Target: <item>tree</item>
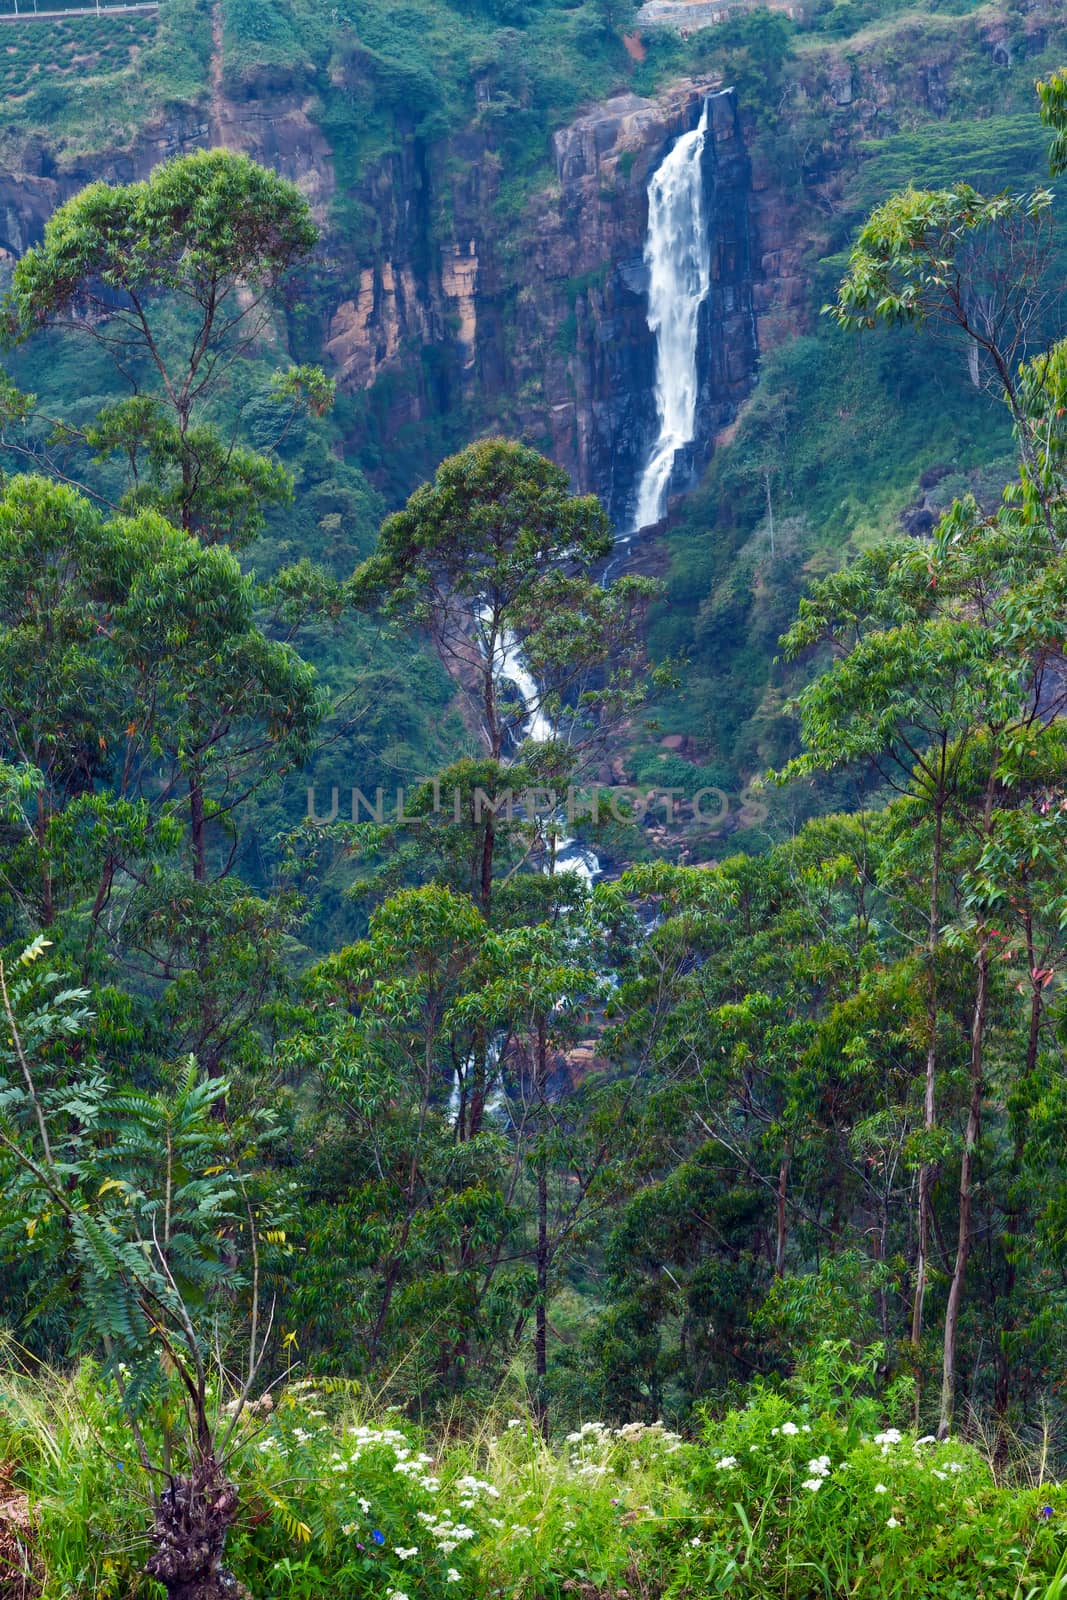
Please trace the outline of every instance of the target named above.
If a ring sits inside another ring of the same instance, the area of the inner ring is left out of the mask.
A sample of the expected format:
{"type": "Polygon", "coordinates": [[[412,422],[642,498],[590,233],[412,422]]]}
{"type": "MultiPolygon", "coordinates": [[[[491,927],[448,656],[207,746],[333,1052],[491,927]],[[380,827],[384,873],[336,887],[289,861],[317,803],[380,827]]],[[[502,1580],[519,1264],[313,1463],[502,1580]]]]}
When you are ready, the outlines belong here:
{"type": "MultiPolygon", "coordinates": [[[[526,778],[557,788],[569,781],[576,764],[575,752],[594,743],[646,690],[639,627],[643,607],[659,586],[642,579],[625,579],[603,587],[590,574],[612,545],[607,518],[594,497],[574,497],[565,472],[525,445],[489,438],[442,462],[432,483],[423,485],[382,527],[377,552],[356,571],[352,584],[358,602],[390,620],[428,630],[462,695],[488,761],[471,785],[471,769],[451,774],[469,794],[470,804],[454,822],[469,825],[473,891],[486,917],[491,916],[500,824],[495,796],[508,785],[507,760],[520,749],[526,778]]],[[[511,836],[529,856],[540,842],[554,860],[555,818],[520,817],[516,830],[510,805],[504,810],[511,836]]],[[[488,1085],[489,1039],[475,1046],[467,1131],[475,1136],[481,1128],[488,1085]]]]}
{"type": "MultiPolygon", "coordinates": [[[[62,864],[48,857],[51,819],[75,802],[99,815],[105,794],[117,805],[116,828],[133,815],[185,815],[194,880],[208,880],[208,828],[225,828],[239,803],[279,767],[305,759],[324,706],[312,672],[289,646],[267,639],[255,621],[253,584],[228,550],[206,548],[153,513],[107,519],[76,491],[40,478],[15,478],[0,492],[0,678],[4,707],[0,751],[41,774],[34,837],[42,858],[39,915],[47,926],[57,909],[52,884],[62,864]]],[[[104,851],[96,894],[98,917],[123,857],[104,851]]]]}
{"type": "Polygon", "coordinates": [[[1053,177],[1061,175],[1067,168],[1067,72],[1062,70],[1053,74],[1048,81],[1037,83],[1042,121],[1053,130],[1054,136],[1049,153],[1050,169],[1053,177]]]}
{"type": "Polygon", "coordinates": [[[179,1067],[169,1093],[139,1091],[114,1082],[105,1068],[76,1048],[91,1023],[84,990],[61,989],[58,974],[40,968],[49,942],[38,938],[9,968],[0,960],[0,995],[8,1038],[0,1053],[0,1240],[6,1257],[29,1250],[48,1258],[52,1293],[61,1285],[75,1306],[73,1345],[105,1352],[105,1373],[116,1383],[151,1495],[151,1553],[145,1568],[173,1600],[227,1600],[237,1589],[223,1565],[227,1533],[236,1516],[240,1496],[227,1471],[238,1442],[237,1425],[264,1363],[271,1323],[261,1324],[263,1247],[285,1235],[267,1219],[252,1159],[270,1118],[225,1130],[212,1112],[226,1085],[200,1077],[191,1061],[179,1067]],[[243,1365],[228,1412],[224,1405],[228,1361],[243,1347],[243,1365]]]}
{"type": "Polygon", "coordinates": [[[962,182],[947,190],[924,191],[911,188],[891,197],[868,218],[851,252],[848,273],[839,286],[836,302],[826,309],[841,328],[852,330],[876,325],[927,324],[960,332],[990,365],[998,389],[1005,395],[1018,423],[1022,420],[1016,397],[1016,371],[1021,360],[1046,338],[1041,322],[1044,299],[1042,277],[1051,249],[1051,192],[985,197],[962,182]]]}
{"type": "MultiPolygon", "coordinates": [[[[93,340],[108,352],[133,397],[107,406],[86,431],[60,424],[53,430],[50,460],[61,477],[62,449],[72,444],[88,445],[101,459],[120,452],[128,461],[131,504],[164,510],[179,526],[210,540],[246,543],[261,527],[263,507],[289,498],[292,482],[276,463],[223,437],[203,411],[234,366],[270,328],[281,283],[310,253],[318,236],[305,201],[294,186],[236,152],[211,150],[178,157],[157,167],[146,181],[125,185],[92,184],[58,209],[46,225],[43,240],[19,259],[2,309],[7,340],[16,344],[42,328],[66,329],[93,340]]],[[[294,411],[304,404],[319,413],[332,403],[332,386],[315,367],[295,367],[275,376],[275,396],[294,411]]],[[[9,389],[4,407],[8,422],[24,424],[33,406],[9,389]]],[[[19,449],[17,429],[4,443],[19,449]]]]}
{"type": "MultiPolygon", "coordinates": [[[[547,967],[544,929],[492,931],[474,900],[434,883],[395,894],[372,912],[367,938],[320,963],[307,978],[305,1008],[286,1049],[287,1060],[313,1066],[319,1075],[326,1118],[341,1124],[312,1166],[314,1248],[297,1274],[293,1307],[317,1340],[332,1321],[339,1292],[359,1313],[352,1335],[352,1359],[374,1372],[402,1357],[417,1370],[428,1364],[439,1386],[468,1384],[510,1348],[530,1290],[524,1270],[504,1267],[518,1253],[515,1154],[522,1149],[521,1115],[458,1138],[469,1080],[464,1067],[487,1037],[509,1078],[515,1075],[520,1024],[531,1002],[532,973],[540,972],[540,1010],[545,1013],[590,982],[570,951],[556,950],[547,967]]],[[[532,1087],[519,1071],[518,1102],[532,1087]]]]}

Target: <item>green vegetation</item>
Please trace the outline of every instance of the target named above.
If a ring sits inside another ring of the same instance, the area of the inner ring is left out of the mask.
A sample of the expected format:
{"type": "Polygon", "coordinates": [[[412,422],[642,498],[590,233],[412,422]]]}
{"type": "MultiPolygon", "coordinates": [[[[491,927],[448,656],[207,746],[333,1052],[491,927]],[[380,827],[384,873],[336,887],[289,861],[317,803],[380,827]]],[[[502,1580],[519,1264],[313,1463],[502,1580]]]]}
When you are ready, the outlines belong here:
{"type": "MultiPolygon", "coordinates": [[[[988,196],[962,178],[882,196],[848,248],[837,217],[818,236],[830,310],[819,331],[784,343],[672,536],[691,564],[666,582],[597,574],[612,542],[603,510],[527,443],[486,437],[452,455],[390,515],[361,471],[335,454],[334,386],[311,361],[289,361],[290,294],[319,240],[297,187],[227,149],[165,161],[142,183],[93,184],[65,203],[12,269],[1,320],[18,368],[0,382],[6,473],[0,486],[0,1588],[22,1600],[233,1600],[239,1596],[625,1600],[845,1600],[1065,1600],[1067,1565],[1062,1394],[1067,1322],[1067,1015],[1067,341],[1042,286],[1062,273],[1051,195],[1037,182],[988,196]],[[727,858],[688,866],[682,850],[710,847],[691,795],[658,831],[639,816],[696,778],[713,793],[771,759],[779,770],[748,784],[727,858]],[[699,741],[643,745],[651,694],[703,720],[699,741]],[[617,807],[622,754],[659,794],[617,807]],[[610,822],[574,815],[575,789],[610,788],[610,822]],[[325,775],[327,803],[293,816],[292,790],[325,775]],[[616,870],[592,872],[571,834],[604,842],[616,870]],[[709,519],[728,537],[700,549],[709,519]]],[[[740,66],[782,75],[763,150],[789,138],[788,27],[760,16],[734,33],[740,66]]],[[[415,77],[399,10],[372,69],[428,128],[438,85],[415,77]]],[[[304,18],[244,14],[243,85],[290,56],[304,18]]],[[[1039,87],[1055,177],[1066,170],[1067,80],[1058,72],[1039,87]]],[[[923,147],[904,129],[876,157],[911,168],[923,147]]],[[[596,6],[598,39],[619,25],[615,6],[596,6]]],[[[1024,146],[1010,138],[1003,159],[1015,181],[1024,146]]],[[[514,135],[535,150],[539,110],[514,135]]],[[[515,157],[512,205],[533,166],[515,157]]]]}
{"type": "MultiPolygon", "coordinates": [[[[798,678],[775,658],[775,642],[810,581],[900,525],[901,514],[916,507],[927,530],[955,493],[972,492],[991,508],[1011,467],[1011,416],[998,390],[974,382],[965,341],[941,327],[938,337],[919,341],[906,331],[885,330],[857,345],[845,340],[819,313],[847,266],[846,245],[867,213],[893,190],[917,183],[928,189],[965,180],[982,194],[1038,192],[1048,183],[1047,141],[1032,107],[1032,76],[1041,59],[1023,53],[1019,67],[1004,70],[979,118],[970,99],[951,105],[951,118],[864,141],[832,221],[820,225],[811,250],[812,300],[808,330],[768,354],[730,442],[717,450],[700,486],[681,508],[669,533],[668,608],[653,618],[651,641],[655,652],[686,657],[679,690],[656,704],[664,730],[689,736],[700,752],[732,767],[729,789],[788,757],[796,733],[783,708],[798,678]],[[990,103],[1019,108],[988,114],[990,103]]],[[[1067,269],[1062,218],[1040,240],[1045,320],[1029,332],[1034,348],[1054,332],[1059,309],[1055,288],[1067,269]]],[[[793,789],[770,799],[770,817],[758,848],[804,818],[811,801],[793,789]]],[[[800,111],[782,116],[770,147],[775,160],[787,166],[797,141],[814,135],[800,111]]],[[[901,39],[885,44],[886,70],[901,69],[901,39]]],[[[869,72],[882,64],[874,48],[850,63],[869,72]]]]}
{"type": "MultiPolygon", "coordinates": [[[[896,1598],[921,1591],[940,1600],[1013,1596],[1061,1600],[1063,1489],[1047,1484],[1018,1489],[1003,1486],[975,1448],[955,1441],[940,1445],[892,1422],[868,1392],[871,1367],[847,1362],[829,1345],[812,1375],[785,1394],[757,1391],[745,1405],[706,1420],[689,1444],[658,1423],[612,1426],[590,1420],[549,1447],[519,1401],[510,1417],[498,1408],[464,1441],[430,1433],[336,1390],[296,1380],[277,1390],[273,1406],[241,1427],[239,1451],[251,1512],[232,1540],[233,1567],[250,1592],[269,1600],[408,1594],[414,1600],[505,1594],[615,1593],[622,1588],[692,1597],[723,1591],[755,1600],[777,1600],[785,1591],[809,1600],[835,1593],[896,1598]]],[[[135,1473],[114,1388],[89,1365],[66,1379],[40,1373],[31,1381],[12,1364],[2,1376],[0,1453],[20,1460],[40,1521],[30,1566],[48,1572],[43,1597],[91,1593],[99,1600],[148,1600],[159,1592],[137,1572],[144,1555],[135,1473]]]]}
{"type": "Polygon", "coordinates": [[[166,114],[201,99],[208,74],[211,41],[209,12],[201,0],[171,0],[157,12],[138,15],[89,16],[5,23],[0,49],[5,66],[3,116],[0,120],[0,146],[17,170],[29,140],[46,128],[58,169],[81,166],[87,156],[109,149],[126,150],[140,131],[166,114]]]}

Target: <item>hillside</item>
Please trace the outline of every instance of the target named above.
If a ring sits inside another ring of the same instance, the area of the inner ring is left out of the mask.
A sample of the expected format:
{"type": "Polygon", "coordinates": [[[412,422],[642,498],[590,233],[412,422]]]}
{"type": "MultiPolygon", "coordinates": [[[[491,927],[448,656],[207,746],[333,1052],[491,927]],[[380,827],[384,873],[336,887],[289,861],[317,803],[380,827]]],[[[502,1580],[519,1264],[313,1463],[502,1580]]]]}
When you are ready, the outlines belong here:
{"type": "MultiPolygon", "coordinates": [[[[860,364],[818,317],[854,228],[877,197],[904,182],[965,176],[984,187],[1041,183],[1045,156],[1031,96],[1034,77],[1053,68],[1066,42],[1057,7],[952,4],[924,15],[897,5],[812,7],[797,23],[739,9],[724,24],[684,37],[667,28],[647,28],[639,62],[622,45],[630,13],[592,0],[585,4],[285,6],[175,0],[155,15],[11,23],[1,182],[7,250],[16,254],[37,236],[52,207],[87,181],[143,173],[164,156],[214,142],[245,150],[299,183],[326,233],[281,334],[296,360],[323,360],[342,397],[322,441],[345,467],[289,453],[319,504],[262,550],[322,552],[322,517],[343,519],[328,548],[339,569],[368,548],[380,507],[396,505],[448,450],[489,429],[525,438],[565,465],[577,487],[597,491],[621,526],[650,421],[652,349],[640,280],[647,175],[673,131],[694,115],[693,81],[731,81],[738,122],[721,128],[733,250],[718,292],[738,310],[714,315],[706,370],[722,372],[702,402],[697,464],[719,443],[704,484],[651,564],[675,563],[670,612],[654,625],[657,647],[687,656],[686,690],[663,706],[664,727],[735,792],[792,744],[778,713],[786,683],[767,677],[774,640],[804,582],[922,499],[921,475],[998,471],[1009,450],[1004,416],[971,391],[962,366],[901,340],[860,364]],[[772,512],[784,526],[773,563],[760,554],[770,483],[772,512]],[[613,110],[621,93],[648,99],[649,112],[613,110]],[[854,391],[847,407],[832,401],[842,381],[854,391]],[[870,458],[866,439],[898,441],[870,458]]],[[[70,388],[51,356],[43,385],[31,351],[16,376],[70,404],[70,388]]],[[[359,757],[368,782],[378,782],[381,750],[359,757]]],[[[424,770],[426,733],[415,735],[415,765],[424,770]]]]}
{"type": "Polygon", "coordinates": [[[795,0],[768,8],[680,0],[210,0],[49,16],[9,7],[0,48],[0,901],[0,1600],[906,1600],[1067,1600],[1067,1079],[1067,242],[1067,23],[1059,0],[795,0]]]}

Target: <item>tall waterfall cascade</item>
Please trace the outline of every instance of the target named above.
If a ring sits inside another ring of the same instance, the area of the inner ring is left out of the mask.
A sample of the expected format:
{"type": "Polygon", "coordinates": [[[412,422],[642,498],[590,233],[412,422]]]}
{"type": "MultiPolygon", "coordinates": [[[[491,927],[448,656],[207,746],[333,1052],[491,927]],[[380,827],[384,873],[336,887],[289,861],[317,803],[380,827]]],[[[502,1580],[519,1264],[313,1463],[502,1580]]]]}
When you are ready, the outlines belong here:
{"type": "Polygon", "coordinates": [[[649,274],[647,322],[655,337],[655,400],[659,431],[637,486],[633,532],[661,520],[677,454],[693,441],[696,434],[699,385],[697,355],[700,308],[709,294],[711,279],[710,247],[704,200],[703,158],[709,123],[709,103],[706,99],[698,127],[678,138],[652,176],[648,188],[649,212],[644,258],[649,274]]]}

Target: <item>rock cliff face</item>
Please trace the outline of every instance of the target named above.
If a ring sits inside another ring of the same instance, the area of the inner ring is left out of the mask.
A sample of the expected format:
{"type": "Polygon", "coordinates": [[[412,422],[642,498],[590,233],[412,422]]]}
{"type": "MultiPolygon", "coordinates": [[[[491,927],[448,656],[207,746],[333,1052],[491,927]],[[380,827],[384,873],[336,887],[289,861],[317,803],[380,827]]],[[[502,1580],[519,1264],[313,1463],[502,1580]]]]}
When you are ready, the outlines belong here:
{"type": "MultiPolygon", "coordinates": [[[[0,171],[0,258],[16,256],[36,239],[53,208],[93,178],[129,181],[171,154],[216,143],[242,149],[301,185],[325,231],[321,256],[303,298],[312,308],[322,357],[348,389],[364,394],[382,440],[430,419],[451,419],[431,439],[460,439],[491,428],[524,436],[568,468],[576,487],[600,493],[617,524],[625,527],[633,486],[654,432],[654,349],[646,322],[645,241],[648,179],[676,137],[696,126],[706,95],[714,94],[711,130],[705,149],[705,196],[712,243],[712,286],[699,330],[700,430],[691,465],[697,469],[752,385],[760,353],[805,329],[810,313],[809,260],[823,242],[871,138],[944,116],[963,46],[963,21],[927,35],[917,22],[900,28],[901,62],[878,38],[812,51],[786,108],[802,170],[787,195],[781,173],[749,150],[734,95],[712,77],[678,82],[652,100],[623,94],[592,109],[554,137],[555,181],[519,199],[499,144],[501,124],[491,81],[477,84],[472,122],[449,140],[429,145],[398,123],[392,148],[350,185],[318,120],[322,107],[292,79],[246,85],[242,96],[214,69],[201,106],[162,114],[125,149],[72,163],[30,138],[10,171],[0,171]]],[[[1016,32],[992,9],[975,23],[979,48],[996,66],[1009,67],[1013,48],[1040,48],[1059,12],[1060,0],[1026,0],[1016,32]]],[[[359,116],[366,83],[356,50],[333,83],[359,116]]],[[[301,349],[302,359],[316,355],[314,336],[301,349]]]]}
{"type": "Polygon", "coordinates": [[[59,163],[42,137],[24,143],[16,170],[0,170],[0,248],[9,255],[18,255],[40,238],[45,222],[57,206],[94,180],[122,183],[144,178],[157,163],[186,151],[218,145],[241,150],[300,184],[320,222],[325,222],[334,182],[330,149],[300,96],[282,93],[268,102],[220,103],[202,111],[194,107],[163,117],[144,128],[128,150],[103,152],[93,158],[59,163]]]}
{"type": "Polygon", "coordinates": [[[697,468],[753,381],[758,358],[760,309],[770,303],[762,279],[779,263],[760,238],[761,197],[753,177],[734,95],[713,78],[683,81],[653,100],[623,94],[593,109],[554,137],[556,182],[533,195],[510,224],[502,219],[500,189],[505,173],[486,117],[446,144],[427,147],[412,136],[364,175],[355,189],[341,195],[329,145],[300,94],[275,87],[258,98],[233,101],[216,85],[207,107],[158,120],[128,151],[103,156],[89,165],[57,168],[42,143],[24,151],[20,172],[0,173],[0,250],[10,258],[36,240],[53,208],[93,178],[130,182],[170,155],[216,143],[243,150],[301,185],[326,233],[314,288],[324,357],[345,387],[368,392],[382,435],[442,413],[460,413],[469,432],[493,427],[524,436],[566,467],[578,489],[599,493],[618,526],[625,526],[634,484],[655,433],[654,346],[648,327],[644,256],[648,180],[675,138],[696,126],[707,95],[714,95],[705,156],[705,199],[711,234],[712,282],[699,333],[700,427],[691,463],[697,468]],[[368,226],[338,227],[335,201],[368,226]]]}
{"type": "MultiPolygon", "coordinates": [[[[648,219],[647,182],[675,138],[695,127],[710,94],[709,131],[704,154],[704,186],[711,247],[711,290],[702,310],[698,339],[699,427],[692,465],[704,458],[717,430],[730,420],[754,377],[759,352],[752,298],[751,170],[733,95],[713,79],[690,81],[655,101],[620,96],[555,136],[559,193],[544,200],[535,222],[532,285],[524,343],[528,349],[544,345],[543,329],[551,330],[541,376],[554,457],[568,466],[579,486],[598,492],[618,525],[626,526],[634,485],[656,431],[654,396],[654,342],[647,325],[647,277],[643,254],[648,219]]],[[[539,374],[530,371],[525,380],[536,386],[539,374]]]]}
{"type": "Polygon", "coordinates": [[[623,95],[601,104],[554,136],[556,182],[532,194],[511,223],[502,220],[501,183],[507,178],[486,117],[446,144],[428,147],[412,136],[341,194],[329,145],[300,94],[276,88],[256,99],[232,101],[216,86],[206,107],[159,119],[130,148],[78,166],[57,167],[43,143],[24,150],[19,172],[0,173],[0,252],[15,257],[36,240],[53,208],[94,178],[129,182],[169,155],[218,143],[242,149],[301,185],[326,233],[314,289],[325,359],[346,388],[367,392],[385,438],[401,426],[457,412],[467,432],[494,428],[524,436],[566,467],[578,489],[599,493],[617,525],[625,527],[635,482],[656,431],[653,340],[648,328],[645,244],[648,180],[675,138],[696,126],[706,98],[713,95],[705,159],[705,200],[711,235],[712,284],[699,329],[699,432],[690,464],[697,469],[753,382],[758,359],[760,316],[779,300],[763,282],[778,266],[758,179],[754,181],[734,95],[712,77],[679,82],[654,100],[623,95]],[[338,214],[367,218],[367,227],[337,225],[338,214]]]}
{"type": "MultiPolygon", "coordinates": [[[[647,224],[647,181],[674,139],[697,125],[706,96],[722,88],[716,79],[686,81],[653,101],[626,95],[608,101],[555,135],[556,184],[533,197],[512,231],[502,229],[498,209],[500,163],[484,133],[471,132],[458,148],[422,152],[415,143],[376,172],[358,198],[377,218],[379,237],[373,259],[350,262],[344,289],[325,330],[326,348],[345,384],[366,389],[385,372],[405,367],[410,381],[393,389],[394,425],[441,406],[472,405],[475,421],[525,434],[568,469],[577,487],[599,493],[618,524],[624,524],[634,483],[655,430],[653,341],[647,326],[646,274],[642,254],[647,224]],[[429,346],[438,353],[433,391],[415,368],[414,352],[429,346]]],[[[693,454],[696,466],[751,384],[759,352],[753,285],[763,254],[755,237],[750,165],[733,94],[716,92],[705,158],[706,197],[712,236],[712,287],[700,329],[701,435],[693,454]]]]}

